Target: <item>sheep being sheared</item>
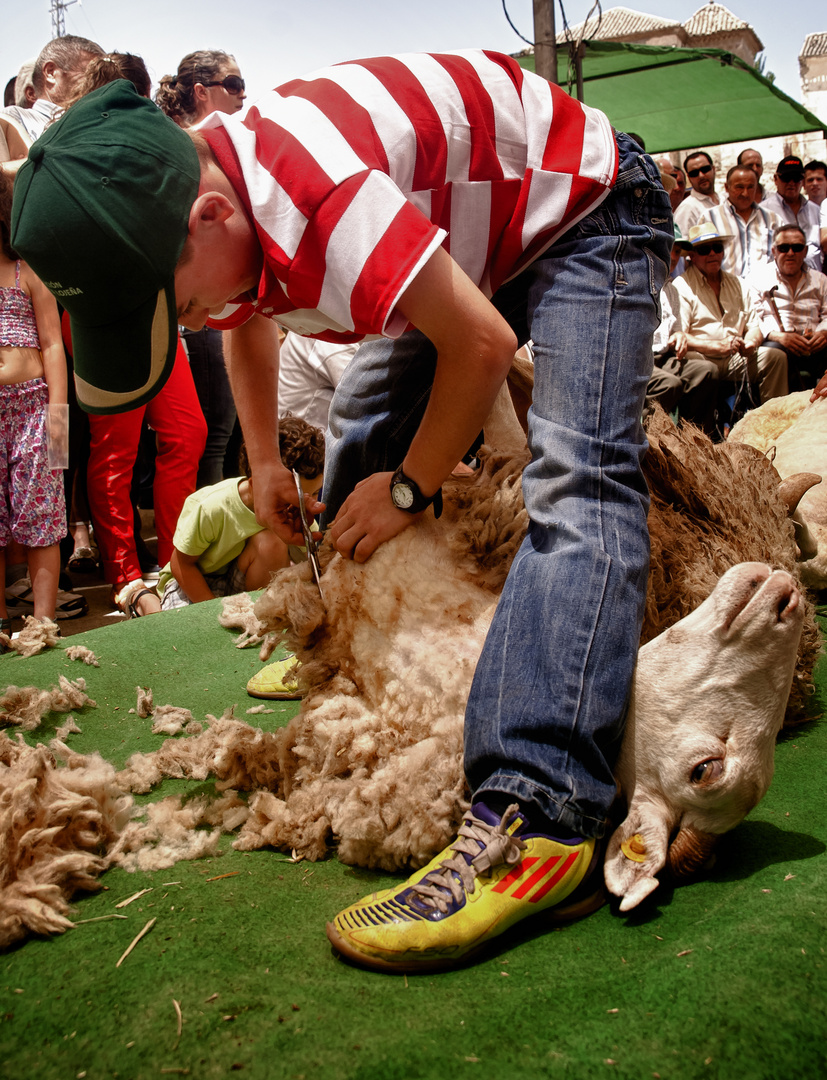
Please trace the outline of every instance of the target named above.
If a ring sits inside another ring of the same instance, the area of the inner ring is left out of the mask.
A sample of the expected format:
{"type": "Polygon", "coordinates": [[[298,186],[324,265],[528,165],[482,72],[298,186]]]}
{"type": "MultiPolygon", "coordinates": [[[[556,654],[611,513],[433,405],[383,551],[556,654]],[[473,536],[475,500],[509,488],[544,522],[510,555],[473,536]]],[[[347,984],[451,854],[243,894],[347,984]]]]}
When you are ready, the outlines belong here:
{"type": "MultiPolygon", "coordinates": [[[[778,474],[785,477],[806,470],[827,478],[827,400],[823,399],[810,403],[811,391],[802,391],[777,399],[772,399],[749,413],[732,429],[730,440],[750,445],[769,455],[778,474]]],[[[812,548],[804,552],[805,557],[800,566],[801,580],[812,589],[827,589],[827,484],[822,478],[801,496],[796,515],[812,548]]]]}
{"type": "Polygon", "coordinates": [[[728,569],[710,596],[696,610],[640,649],[625,734],[615,773],[628,807],[626,818],[610,838],[604,868],[608,890],[622,898],[621,911],[630,910],[658,886],[656,875],[666,864],[677,879],[691,875],[706,863],[719,836],[735,827],[766,793],[773,775],[775,739],[781,727],[804,616],[803,601],[791,575],[762,564],[746,563],[728,569]]]}
{"type": "MultiPolygon", "coordinates": [[[[364,566],[343,560],[328,546],[322,546],[324,605],[305,565],[279,572],[254,609],[268,630],[285,630],[302,664],[300,679],[306,691],[299,714],[278,734],[278,781],[270,792],[255,796],[238,844],[247,848],[267,843],[294,849],[310,858],[322,857],[335,836],[343,861],[388,868],[422,864],[450,840],[467,805],[462,768],[463,713],[474,666],[507,570],[527,527],[518,478],[525,458],[516,460],[490,454],[478,474],[465,483],[455,480],[446,488],[445,511],[438,523],[429,515],[386,544],[364,566]]],[[[643,640],[648,640],[704,602],[725,570],[742,561],[768,562],[795,575],[793,530],[771,465],[749,447],[716,447],[695,429],[681,432],[655,418],[646,470],[652,492],[650,519],[653,555],[643,640]]],[[[811,606],[803,604],[804,622],[788,716],[800,720],[819,642],[811,606]]]]}

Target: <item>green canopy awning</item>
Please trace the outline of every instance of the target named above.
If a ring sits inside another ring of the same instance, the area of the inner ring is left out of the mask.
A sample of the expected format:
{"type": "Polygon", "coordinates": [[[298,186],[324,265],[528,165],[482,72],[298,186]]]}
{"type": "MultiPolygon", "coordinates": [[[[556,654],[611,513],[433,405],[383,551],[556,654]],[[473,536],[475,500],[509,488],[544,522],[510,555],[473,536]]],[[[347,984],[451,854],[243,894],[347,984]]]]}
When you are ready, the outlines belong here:
{"type": "MultiPolygon", "coordinates": [[[[651,46],[624,43],[589,40],[582,42],[583,99],[585,103],[603,111],[616,129],[638,133],[645,140],[647,151],[656,153],[820,130],[827,135],[826,124],[759,74],[756,69],[731,53],[722,50],[651,46]]],[[[568,89],[568,79],[572,78],[571,93],[577,95],[574,69],[569,74],[569,55],[565,46],[558,46],[558,83],[568,89]]],[[[519,57],[520,65],[534,70],[534,56],[519,57]]]]}

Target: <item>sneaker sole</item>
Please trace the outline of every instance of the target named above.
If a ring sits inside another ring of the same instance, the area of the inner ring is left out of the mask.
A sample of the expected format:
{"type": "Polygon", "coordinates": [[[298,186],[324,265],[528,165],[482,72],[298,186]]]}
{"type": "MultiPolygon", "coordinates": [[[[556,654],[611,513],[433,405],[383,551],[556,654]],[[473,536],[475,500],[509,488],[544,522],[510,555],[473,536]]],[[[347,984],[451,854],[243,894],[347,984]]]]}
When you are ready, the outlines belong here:
{"type": "Polygon", "coordinates": [[[438,959],[408,963],[404,961],[394,963],[367,955],[354,948],[341,936],[333,923],[327,922],[326,933],[335,953],[343,959],[360,968],[400,975],[422,974],[461,969],[472,961],[498,938],[490,938],[471,949],[458,960],[442,960],[438,959]]]}
{"type": "Polygon", "coordinates": [[[246,692],[251,697],[268,700],[299,700],[303,697],[303,693],[299,691],[290,692],[262,691],[248,688],[246,692]]]}

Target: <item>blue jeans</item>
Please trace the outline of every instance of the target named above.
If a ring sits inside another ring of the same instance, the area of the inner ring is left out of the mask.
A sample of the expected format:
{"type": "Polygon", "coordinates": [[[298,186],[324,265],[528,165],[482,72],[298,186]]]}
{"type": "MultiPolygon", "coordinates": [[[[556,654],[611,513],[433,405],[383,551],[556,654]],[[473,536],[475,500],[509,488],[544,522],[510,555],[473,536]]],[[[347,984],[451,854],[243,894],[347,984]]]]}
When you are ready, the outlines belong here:
{"type": "MultiPolygon", "coordinates": [[[[659,320],[657,296],[666,277],[673,230],[670,205],[654,164],[625,135],[618,135],[620,167],[616,185],[602,204],[493,298],[521,342],[531,338],[535,352],[535,385],[528,423],[532,460],[523,474],[523,492],[531,523],[508,577],[475,674],[466,712],[464,770],[476,799],[513,800],[582,836],[601,836],[615,792],[612,769],[619,746],[640,634],[648,573],[647,490],[640,466],[646,446],[640,420],[652,362],[652,337],[659,320]]],[[[399,465],[426,405],[435,363],[434,348],[416,331],[396,341],[363,345],[347,370],[332,402],[324,493],[330,518],[360,477],[399,465]]]]}

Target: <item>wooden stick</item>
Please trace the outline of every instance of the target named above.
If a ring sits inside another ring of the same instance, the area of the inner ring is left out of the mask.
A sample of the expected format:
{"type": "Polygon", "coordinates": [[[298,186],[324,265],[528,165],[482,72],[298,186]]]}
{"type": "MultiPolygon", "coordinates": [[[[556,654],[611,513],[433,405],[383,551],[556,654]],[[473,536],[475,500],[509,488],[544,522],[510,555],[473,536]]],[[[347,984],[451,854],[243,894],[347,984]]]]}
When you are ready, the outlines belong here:
{"type": "Polygon", "coordinates": [[[176,999],[172,999],[173,1006],[175,1010],[177,1018],[177,1033],[175,1043],[173,1047],[173,1052],[177,1049],[182,1032],[182,1023],[183,1025],[182,1014],[180,1004],[176,999]]]}
{"type": "Polygon", "coordinates": [[[116,914],[115,913],[97,917],[81,920],[76,920],[74,923],[75,926],[87,923],[111,919],[127,919],[128,916],[116,914]]]}
{"type": "Polygon", "coordinates": [[[151,887],[139,891],[126,899],[115,905],[116,909],[119,909],[127,906],[153,889],[151,887]]]}
{"type": "Polygon", "coordinates": [[[123,961],[127,957],[137,944],[152,928],[157,920],[154,916],[137,935],[117,962],[116,964],[116,968],[120,967],[120,966],[123,961]]]}

